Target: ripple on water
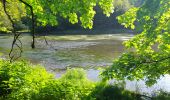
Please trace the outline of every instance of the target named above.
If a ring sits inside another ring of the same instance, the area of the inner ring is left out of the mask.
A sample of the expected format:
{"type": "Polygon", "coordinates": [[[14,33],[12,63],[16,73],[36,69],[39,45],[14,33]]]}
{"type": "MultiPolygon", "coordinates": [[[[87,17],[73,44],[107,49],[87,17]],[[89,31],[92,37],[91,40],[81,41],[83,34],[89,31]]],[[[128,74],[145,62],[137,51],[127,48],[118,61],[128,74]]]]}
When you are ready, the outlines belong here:
{"type": "MultiPolygon", "coordinates": [[[[24,50],[23,55],[24,58],[29,60],[33,63],[37,64],[37,63],[42,65],[46,67],[48,71],[55,72],[53,71],[59,69],[56,74],[56,77],[60,77],[65,71],[68,67],[80,67],[80,66],[87,70],[87,77],[92,80],[97,81],[101,79],[97,76],[99,75],[99,71],[94,69],[97,66],[103,66],[101,67],[110,66],[112,63],[113,59],[118,57],[124,50],[122,44],[122,42],[129,39],[133,37],[133,35],[127,34],[129,35],[121,34],[107,34],[105,35],[80,35],[58,36],[49,36],[49,40],[48,41],[49,45],[46,45],[44,40],[40,38],[41,39],[37,39],[36,44],[37,48],[33,50],[30,46],[31,42],[31,37],[26,35],[27,36],[22,36],[21,39],[23,42],[23,46],[24,50]]],[[[144,81],[127,81],[127,83],[126,88],[130,90],[136,91],[139,89],[143,92],[151,93],[156,90],[162,89],[166,91],[170,91],[170,76],[166,75],[165,77],[161,78],[157,84],[149,88],[144,84],[144,81]]],[[[13,38],[9,36],[0,36],[0,52],[6,52],[10,49],[12,41],[13,38]]]]}

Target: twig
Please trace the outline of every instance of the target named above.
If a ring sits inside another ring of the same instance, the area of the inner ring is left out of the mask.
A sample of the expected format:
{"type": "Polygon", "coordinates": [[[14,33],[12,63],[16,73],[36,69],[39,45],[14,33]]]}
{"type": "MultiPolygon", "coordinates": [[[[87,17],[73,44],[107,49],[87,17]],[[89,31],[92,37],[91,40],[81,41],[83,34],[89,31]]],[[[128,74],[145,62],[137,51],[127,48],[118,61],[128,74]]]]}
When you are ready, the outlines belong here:
{"type": "Polygon", "coordinates": [[[161,62],[165,60],[170,59],[170,56],[168,56],[168,57],[157,60],[148,61],[144,61],[140,63],[139,64],[139,65],[143,64],[147,63],[145,64],[152,63],[156,63],[161,62]]]}
{"type": "MultiPolygon", "coordinates": [[[[45,31],[44,35],[44,39],[46,44],[47,45],[54,50],[56,51],[58,50],[55,48],[53,48],[55,47],[50,44],[48,42],[46,38],[46,34],[47,35],[45,31]]],[[[48,31],[48,29],[46,28],[47,33],[48,31]]]]}

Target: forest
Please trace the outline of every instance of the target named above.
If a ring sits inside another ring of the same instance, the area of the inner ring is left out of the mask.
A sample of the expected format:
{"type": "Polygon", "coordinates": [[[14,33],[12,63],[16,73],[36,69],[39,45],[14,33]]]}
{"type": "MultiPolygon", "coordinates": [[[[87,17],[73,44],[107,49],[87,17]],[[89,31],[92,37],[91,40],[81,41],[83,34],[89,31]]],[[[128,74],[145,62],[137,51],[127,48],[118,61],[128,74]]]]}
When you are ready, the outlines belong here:
{"type": "Polygon", "coordinates": [[[170,0],[1,0],[0,3],[0,100],[170,100],[170,17],[170,0]]]}

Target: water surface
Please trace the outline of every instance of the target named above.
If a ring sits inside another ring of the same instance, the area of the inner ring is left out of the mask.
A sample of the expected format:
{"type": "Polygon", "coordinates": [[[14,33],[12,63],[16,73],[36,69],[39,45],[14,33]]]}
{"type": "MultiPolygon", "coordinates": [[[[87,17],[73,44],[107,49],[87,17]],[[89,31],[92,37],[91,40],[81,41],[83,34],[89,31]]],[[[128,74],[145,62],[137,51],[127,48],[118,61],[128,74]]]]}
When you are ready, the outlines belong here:
{"type": "MultiPolygon", "coordinates": [[[[124,51],[122,43],[125,40],[127,40],[133,36],[129,34],[126,34],[122,35],[118,34],[110,35],[112,34],[108,34],[106,35],[77,35],[57,36],[48,36],[46,37],[48,41],[48,46],[45,42],[43,36],[37,38],[36,45],[36,49],[32,50],[30,47],[31,43],[31,37],[27,35],[21,36],[21,40],[23,43],[23,50],[22,57],[29,60],[34,63],[39,63],[43,65],[48,69],[66,69],[66,67],[86,67],[107,66],[111,65],[114,58],[116,58],[124,51]]],[[[13,38],[9,36],[0,36],[0,51],[6,53],[8,53],[11,46],[12,40],[13,38]]]]}
{"type": "MultiPolygon", "coordinates": [[[[117,58],[117,57],[121,55],[121,53],[125,51],[122,42],[129,39],[133,37],[133,35],[129,34],[107,34],[103,35],[75,35],[57,36],[53,35],[45,37],[48,41],[48,46],[46,43],[43,36],[37,37],[36,42],[36,49],[31,49],[31,37],[28,35],[22,35],[20,38],[23,43],[23,49],[22,58],[26,59],[35,64],[40,64],[44,66],[48,71],[56,73],[56,77],[60,77],[65,71],[68,68],[79,67],[83,68],[87,70],[87,77],[92,80],[95,81],[101,80],[98,78],[99,72],[96,68],[101,67],[103,68],[111,65],[113,60],[117,58]]],[[[159,80],[157,84],[149,88],[144,84],[144,81],[138,81],[140,82],[134,81],[127,81],[127,83],[126,88],[130,90],[151,93],[158,90],[162,89],[166,91],[170,91],[170,76],[167,75],[159,80]]],[[[7,55],[10,49],[12,41],[12,36],[0,36],[0,52],[2,52],[7,55]]]]}

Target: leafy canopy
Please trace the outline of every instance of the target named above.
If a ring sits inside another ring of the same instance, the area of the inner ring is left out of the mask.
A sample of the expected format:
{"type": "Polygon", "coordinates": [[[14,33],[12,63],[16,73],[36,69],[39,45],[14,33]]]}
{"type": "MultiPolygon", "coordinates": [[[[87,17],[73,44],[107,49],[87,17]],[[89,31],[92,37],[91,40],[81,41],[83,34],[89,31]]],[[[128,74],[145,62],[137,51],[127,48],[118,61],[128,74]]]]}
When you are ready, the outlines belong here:
{"type": "MultiPolygon", "coordinates": [[[[43,26],[47,25],[48,24],[54,26],[54,25],[58,25],[58,18],[60,17],[68,19],[72,24],[78,23],[80,21],[82,26],[85,28],[89,28],[91,29],[93,25],[93,20],[94,16],[96,13],[94,9],[94,7],[98,5],[103,11],[103,12],[106,16],[110,16],[110,14],[114,12],[114,8],[113,4],[114,0],[22,0],[27,3],[31,6],[33,7],[33,11],[36,17],[37,23],[38,25],[43,26]]],[[[22,12],[25,11],[27,16],[30,16],[31,14],[30,10],[26,5],[23,9],[24,4],[18,0],[7,0],[6,4],[8,9],[8,12],[12,17],[15,21],[16,19],[20,20],[19,16],[26,14],[22,12]],[[23,7],[21,8],[19,10],[19,7],[23,7]],[[25,9],[26,7],[26,11],[25,9]]],[[[3,11],[4,10],[0,10],[0,14],[3,14],[4,17],[5,15],[3,11]]],[[[2,8],[2,2],[0,2],[0,8],[2,8]]]]}
{"type": "Polygon", "coordinates": [[[147,85],[152,85],[157,82],[158,79],[162,76],[166,74],[170,74],[170,0],[146,0],[146,1],[141,7],[137,8],[132,8],[124,14],[118,17],[119,22],[127,28],[136,29],[140,34],[137,35],[133,38],[128,41],[124,42],[124,44],[129,50],[120,57],[114,61],[112,66],[102,73],[104,77],[104,79],[110,79],[115,78],[121,80],[128,78],[126,79],[132,80],[136,79],[138,80],[142,79],[145,80],[147,85]]]}
{"type": "MultiPolygon", "coordinates": [[[[7,1],[8,3],[6,5],[7,12],[8,12],[11,17],[12,15],[12,19],[15,23],[19,23],[21,22],[21,18],[25,16],[26,16],[25,8],[23,4],[19,3],[19,1],[17,0],[9,0],[7,1]]],[[[5,32],[9,30],[11,30],[12,26],[11,23],[5,13],[4,10],[2,2],[0,2],[0,31],[4,31],[5,32]]]]}

